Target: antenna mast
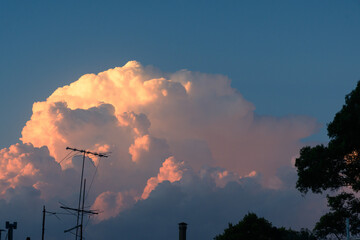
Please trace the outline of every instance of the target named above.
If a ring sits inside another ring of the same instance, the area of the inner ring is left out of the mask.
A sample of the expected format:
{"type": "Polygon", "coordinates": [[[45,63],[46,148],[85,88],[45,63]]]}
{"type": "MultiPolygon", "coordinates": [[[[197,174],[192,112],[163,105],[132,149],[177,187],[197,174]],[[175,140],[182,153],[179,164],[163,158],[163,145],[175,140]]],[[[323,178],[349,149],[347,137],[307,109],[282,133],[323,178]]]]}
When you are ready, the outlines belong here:
{"type": "Polygon", "coordinates": [[[64,231],[64,232],[68,232],[76,228],[75,240],[77,240],[79,235],[78,233],[80,227],[80,240],[83,240],[83,233],[82,235],[83,229],[83,217],[84,213],[91,214],[98,214],[97,212],[89,210],[84,210],[85,193],[85,189],[86,179],[85,180],[83,179],[84,173],[84,166],[86,155],[91,155],[99,157],[108,157],[108,155],[104,153],[99,153],[73,148],[67,147],[66,150],[70,150],[76,152],[82,153],[83,157],[82,162],[82,164],[80,187],[78,205],[78,209],[61,206],[61,208],[77,212],[77,219],[76,226],[70,229],[64,231]],[[83,204],[81,205],[81,199],[83,204]],[[81,223],[79,224],[80,219],[81,223]]]}

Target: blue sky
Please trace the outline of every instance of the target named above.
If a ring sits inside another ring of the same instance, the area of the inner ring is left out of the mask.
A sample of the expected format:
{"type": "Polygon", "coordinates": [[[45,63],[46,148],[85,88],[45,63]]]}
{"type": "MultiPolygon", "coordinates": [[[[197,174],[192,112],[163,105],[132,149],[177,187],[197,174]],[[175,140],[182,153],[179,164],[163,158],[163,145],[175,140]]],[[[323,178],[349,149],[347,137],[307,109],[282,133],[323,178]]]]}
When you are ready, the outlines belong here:
{"type": "MultiPolygon", "coordinates": [[[[152,65],[162,70],[171,72],[183,69],[208,73],[218,73],[230,77],[233,85],[246,99],[255,104],[257,114],[281,116],[303,114],[317,118],[324,125],[330,121],[343,104],[345,95],[352,89],[360,78],[360,30],[360,3],[356,1],[174,1],[60,1],[56,2],[42,1],[0,1],[0,74],[1,84],[0,101],[2,110],[0,146],[5,147],[18,140],[22,128],[31,115],[32,102],[44,100],[58,87],[68,84],[86,73],[94,73],[125,64],[129,60],[138,60],[144,65],[152,65]]],[[[326,141],[326,133],[324,129],[311,140],[326,141]]]]}
{"type": "MultiPolygon", "coordinates": [[[[150,153],[141,155],[141,147],[136,148],[136,140],[131,131],[113,122],[114,117],[113,108],[121,104],[115,103],[89,109],[71,110],[60,104],[57,110],[67,113],[62,123],[65,127],[75,125],[74,136],[66,136],[66,143],[76,143],[81,136],[89,146],[99,138],[110,145],[121,141],[112,158],[117,169],[107,162],[99,171],[108,176],[96,189],[97,193],[89,201],[109,204],[111,213],[111,202],[129,198],[129,208],[117,209],[120,214],[100,224],[94,234],[113,234],[120,224],[123,231],[137,229],[140,220],[144,231],[131,231],[128,236],[145,237],[144,232],[158,225],[151,219],[154,215],[170,228],[181,217],[186,216],[192,225],[202,227],[189,234],[193,238],[212,237],[226,227],[228,221],[235,222],[249,210],[257,212],[279,226],[294,227],[312,227],[325,210],[325,197],[311,195],[304,199],[294,187],[297,178],[295,169],[291,167],[290,160],[299,150],[298,140],[312,132],[316,125],[311,117],[323,126],[318,133],[304,140],[310,143],[327,141],[326,126],[343,105],[345,95],[354,89],[360,77],[360,1],[214,1],[170,1],[19,1],[1,0],[0,5],[0,108],[2,112],[0,122],[0,150],[18,142],[23,128],[32,115],[32,104],[37,101],[44,101],[58,88],[71,83],[86,73],[96,73],[122,66],[133,59],[145,66],[151,65],[163,72],[173,73],[183,69],[201,73],[220,74],[232,80],[231,84],[247,101],[243,101],[235,94],[226,99],[199,91],[199,98],[194,100],[196,111],[166,108],[179,104],[172,98],[154,114],[129,113],[146,132],[151,123],[150,139],[153,143],[150,153]],[[173,165],[180,166],[183,159],[198,160],[198,164],[209,163],[210,168],[197,172],[196,161],[188,172],[179,167],[178,171],[185,171],[181,181],[160,181],[151,196],[135,203],[128,194],[127,180],[142,191],[150,178],[156,178],[165,158],[169,158],[174,155],[173,165]],[[208,121],[209,127],[203,138],[191,137],[193,125],[187,125],[187,117],[177,121],[182,112],[195,114],[194,128],[203,127],[202,122],[208,121]],[[133,170],[130,150],[140,150],[140,157],[156,162],[133,170]],[[250,123],[257,127],[247,132],[247,120],[241,113],[252,113],[251,102],[255,107],[255,113],[265,118],[250,123]],[[240,128],[225,117],[229,109],[238,111],[233,115],[241,116],[240,128]],[[93,132],[81,135],[84,116],[93,116],[90,128],[93,132]],[[229,177],[220,188],[212,177],[220,173],[229,177]],[[167,123],[166,129],[161,129],[161,121],[168,112],[175,114],[167,123]],[[227,144],[213,136],[222,136],[233,146],[227,149],[227,144]],[[262,145],[269,148],[269,152],[256,150],[262,145]],[[103,130],[112,136],[108,139],[100,134],[103,130]],[[210,125],[219,120],[224,126],[210,125]],[[250,176],[251,169],[261,173],[250,176]],[[122,183],[119,188],[112,177],[122,183]],[[179,122],[188,128],[178,128],[179,122]],[[167,139],[166,131],[173,131],[167,139]],[[216,107],[208,106],[209,101],[216,107]],[[206,228],[213,231],[204,233],[206,228]],[[218,118],[217,113],[225,115],[218,118]],[[245,169],[248,161],[249,169],[245,169]]],[[[33,167],[37,175],[31,179],[21,177],[17,186],[0,196],[0,202],[6,217],[15,215],[21,220],[23,208],[25,212],[24,229],[30,232],[39,227],[40,219],[33,222],[33,216],[41,211],[42,203],[54,209],[58,209],[59,192],[77,197],[70,184],[78,180],[78,169],[62,170],[53,157],[55,151],[57,161],[65,155],[62,143],[51,131],[40,127],[44,138],[35,135],[37,125],[43,116],[51,118],[42,111],[27,129],[26,137],[36,147],[20,144],[0,152],[1,161],[10,162],[15,160],[33,167]],[[41,190],[35,187],[46,181],[55,188],[41,190]],[[44,142],[55,143],[55,148],[49,144],[48,148],[38,148],[44,142]],[[43,192],[54,198],[43,198],[43,192]],[[35,208],[26,208],[29,201],[35,208]],[[16,200],[6,202],[7,197],[16,200]]],[[[207,91],[215,91],[212,87],[227,80],[208,75],[208,81],[214,84],[209,87],[201,81],[194,83],[207,91]]],[[[169,239],[161,228],[153,232],[156,239],[169,239]]],[[[143,68],[132,62],[131,69],[143,68]]],[[[177,225],[169,231],[176,236],[177,225]]],[[[56,126],[53,122],[45,122],[44,126],[56,126]]],[[[149,112],[163,103],[148,107],[149,112]]],[[[171,76],[179,77],[187,74],[182,72],[171,76]]],[[[23,173],[22,164],[15,164],[23,173]]],[[[15,181],[9,173],[9,182],[15,181]]]]}

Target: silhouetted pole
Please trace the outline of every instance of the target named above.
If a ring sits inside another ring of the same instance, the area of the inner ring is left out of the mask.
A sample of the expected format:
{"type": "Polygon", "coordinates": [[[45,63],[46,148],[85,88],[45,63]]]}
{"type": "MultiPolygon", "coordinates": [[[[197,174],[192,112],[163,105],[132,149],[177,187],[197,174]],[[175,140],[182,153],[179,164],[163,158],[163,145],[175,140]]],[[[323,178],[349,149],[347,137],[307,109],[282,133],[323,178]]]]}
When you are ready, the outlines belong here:
{"type": "Polygon", "coordinates": [[[179,222],[179,240],[186,240],[186,234],[187,224],[185,222],[181,222],[180,224],[179,222]]]}
{"type": "Polygon", "coordinates": [[[350,230],[349,218],[346,218],[346,237],[347,235],[346,239],[349,240],[350,240],[350,234],[349,230],[350,230]]]}
{"type": "Polygon", "coordinates": [[[46,215],[45,204],[43,207],[43,211],[42,226],[42,240],[44,240],[44,236],[45,226],[45,213],[46,215]]]}
{"type": "Polygon", "coordinates": [[[83,223],[84,209],[85,195],[86,183],[86,179],[84,179],[83,195],[82,201],[81,216],[80,232],[80,240],[84,239],[83,238],[83,223]]]}
{"type": "Polygon", "coordinates": [[[8,229],[8,240],[13,240],[13,230],[16,229],[17,229],[17,222],[13,222],[13,224],[10,224],[7,220],[6,225],[6,229],[8,229]]]}
{"type": "Polygon", "coordinates": [[[83,220],[81,219],[81,224],[79,224],[80,218],[80,212],[81,214],[81,218],[84,218],[83,217],[84,212],[90,214],[97,214],[96,212],[89,210],[91,211],[85,211],[83,206],[82,210],[81,207],[81,200],[85,201],[85,185],[83,189],[83,184],[84,166],[86,155],[87,154],[93,155],[99,157],[107,157],[109,156],[105,153],[97,153],[79,149],[67,147],[66,146],[66,150],[71,150],[71,151],[83,153],[82,165],[81,176],[80,187],[79,196],[78,207],[77,209],[66,207],[61,207],[61,208],[77,212],[77,221],[76,226],[70,229],[64,231],[64,232],[68,232],[76,228],[75,240],[77,240],[79,235],[78,236],[79,229],[80,227],[81,240],[82,238],[82,228],[83,220]]]}
{"type": "Polygon", "coordinates": [[[1,233],[6,230],[2,229],[0,229],[0,240],[1,240],[1,233]]]}
{"type": "MultiPolygon", "coordinates": [[[[85,196],[82,196],[82,190],[83,182],[84,165],[85,159],[85,154],[86,154],[84,150],[83,154],[82,167],[81,177],[80,192],[78,205],[78,209],[80,210],[81,204],[81,199],[82,197],[84,198],[85,196]]],[[[79,226],[80,211],[78,211],[77,214],[77,221],[76,226],[79,226]]],[[[78,228],[76,228],[76,232],[75,239],[77,240],[78,234],[78,228]]]]}

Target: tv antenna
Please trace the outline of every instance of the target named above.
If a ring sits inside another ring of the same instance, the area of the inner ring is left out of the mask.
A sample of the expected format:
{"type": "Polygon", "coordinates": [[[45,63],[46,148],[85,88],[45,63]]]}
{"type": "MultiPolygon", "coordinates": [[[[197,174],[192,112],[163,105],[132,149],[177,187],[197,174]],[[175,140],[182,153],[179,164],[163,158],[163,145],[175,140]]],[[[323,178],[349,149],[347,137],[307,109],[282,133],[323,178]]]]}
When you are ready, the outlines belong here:
{"type": "Polygon", "coordinates": [[[72,208],[64,206],[59,207],[66,210],[75,211],[77,214],[77,219],[76,226],[74,227],[64,231],[65,233],[73,230],[76,229],[75,240],[79,239],[83,240],[83,219],[84,213],[87,214],[97,214],[99,213],[93,210],[84,210],[85,195],[86,179],[84,179],[84,166],[86,155],[91,155],[96,156],[102,158],[107,158],[109,154],[105,153],[98,153],[85,150],[67,147],[66,146],[66,150],[70,150],[72,151],[81,153],[83,155],[82,162],[81,178],[80,185],[79,197],[78,206],[77,208],[72,208]],[[80,230],[80,237],[79,234],[79,228],[80,230]]]}

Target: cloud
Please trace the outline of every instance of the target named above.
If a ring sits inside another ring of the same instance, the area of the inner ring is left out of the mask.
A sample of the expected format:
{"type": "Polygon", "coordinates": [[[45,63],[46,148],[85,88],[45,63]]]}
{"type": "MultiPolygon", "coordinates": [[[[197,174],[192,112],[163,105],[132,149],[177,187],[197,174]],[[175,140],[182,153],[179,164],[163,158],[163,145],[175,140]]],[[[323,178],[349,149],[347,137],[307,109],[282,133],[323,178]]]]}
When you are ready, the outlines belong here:
{"type": "Polygon", "coordinates": [[[184,162],[177,162],[174,157],[170,157],[164,161],[162,165],[162,167],[160,167],[158,175],[155,177],[150,178],[147,182],[147,184],[142,194],[141,198],[144,199],[148,198],[148,197],[153,190],[157,187],[159,183],[161,183],[165,181],[168,181],[172,183],[181,180],[183,173],[183,168],[184,162]]]}
{"type": "Polygon", "coordinates": [[[98,222],[111,218],[115,217],[122,211],[131,206],[134,201],[134,197],[129,193],[119,193],[121,192],[116,193],[108,191],[101,193],[96,199],[92,207],[92,209],[98,209],[101,213],[95,216],[95,221],[98,222]]]}
{"type": "MultiPolygon", "coordinates": [[[[280,118],[257,115],[253,104],[245,100],[239,92],[231,87],[231,81],[225,76],[200,73],[183,70],[173,73],[162,73],[132,60],[125,65],[96,74],[87,74],[69,85],[60,87],[44,101],[34,103],[32,116],[22,130],[21,142],[0,151],[0,198],[8,203],[19,196],[35,194],[38,202],[54,203],[56,198],[75,206],[77,200],[82,156],[67,156],[66,146],[98,152],[111,152],[110,158],[86,157],[85,176],[88,184],[86,204],[102,211],[91,224],[103,227],[102,222],[123,223],[123,216],[132,215],[145,218],[145,213],[154,214],[150,207],[165,202],[166,207],[159,212],[162,217],[172,204],[180,206],[183,212],[175,211],[173,218],[184,217],[197,209],[196,205],[208,201],[199,211],[196,219],[206,221],[206,212],[217,205],[219,209],[226,208],[228,202],[242,213],[247,209],[262,209],[249,205],[260,197],[280,207],[276,202],[289,197],[294,204],[301,203],[282,173],[289,167],[293,171],[291,160],[298,152],[302,144],[300,140],[311,135],[318,127],[316,120],[303,116],[289,116],[280,118]],[[240,199],[248,195],[251,200],[238,209],[231,198],[231,192],[240,199]],[[166,203],[166,198],[173,193],[180,198],[166,203]]],[[[293,213],[299,217],[303,212],[299,211],[293,213]]],[[[305,221],[312,217],[304,217],[305,221]]]]}
{"type": "MultiPolygon", "coordinates": [[[[202,177],[198,175],[186,175],[179,181],[172,183],[165,181],[159,184],[147,199],[137,202],[133,207],[126,210],[114,218],[100,223],[89,229],[88,235],[96,239],[101,237],[109,238],[115,235],[127,239],[176,239],[178,235],[178,223],[184,221],[188,224],[187,234],[189,239],[210,239],[223,232],[229,222],[236,223],[242,219],[245,214],[251,211],[267,219],[277,226],[283,226],[298,229],[302,227],[312,227],[323,212],[326,205],[326,200],[320,196],[310,194],[304,197],[294,189],[281,189],[275,190],[262,187],[258,182],[258,177],[244,178],[238,181],[231,181],[223,187],[217,187],[215,181],[208,178],[212,171],[202,177]]],[[[291,171],[292,175],[296,175],[295,171],[291,171]]]]}
{"type": "MultiPolygon", "coordinates": [[[[22,132],[22,141],[32,143],[38,147],[45,145],[49,147],[50,153],[57,159],[64,155],[64,145],[69,144],[80,144],[88,148],[101,141],[110,142],[117,140],[127,145],[129,141],[133,141],[121,126],[127,125],[134,133],[142,136],[150,131],[153,136],[164,139],[169,143],[175,143],[172,147],[174,152],[178,151],[179,144],[188,140],[203,142],[210,150],[213,162],[210,163],[223,167],[235,169],[241,176],[254,170],[263,172],[266,176],[270,177],[275,174],[277,168],[287,162],[300,146],[299,140],[312,134],[318,126],[315,120],[307,117],[289,117],[279,118],[258,116],[254,114],[254,106],[243,98],[236,90],[232,88],[229,79],[221,75],[212,75],[192,72],[184,70],[168,75],[154,77],[152,72],[141,66],[138,62],[132,61],[123,66],[105,71],[98,74],[88,74],[71,84],[58,89],[44,102],[35,103],[33,109],[34,114],[22,132]],[[140,115],[143,120],[131,120],[138,123],[130,123],[129,118],[140,115]],[[84,143],[85,139],[92,140],[88,144],[84,143]]],[[[196,160],[191,159],[184,159],[198,168],[196,160]]]]}
{"type": "Polygon", "coordinates": [[[46,198],[55,195],[53,189],[59,187],[58,181],[63,173],[59,164],[53,158],[49,156],[49,152],[46,147],[36,148],[29,144],[21,144],[19,143],[3,149],[0,152],[0,179],[1,183],[0,190],[0,195],[4,196],[6,199],[10,199],[9,195],[13,195],[20,189],[27,188],[37,190],[46,198]]]}

